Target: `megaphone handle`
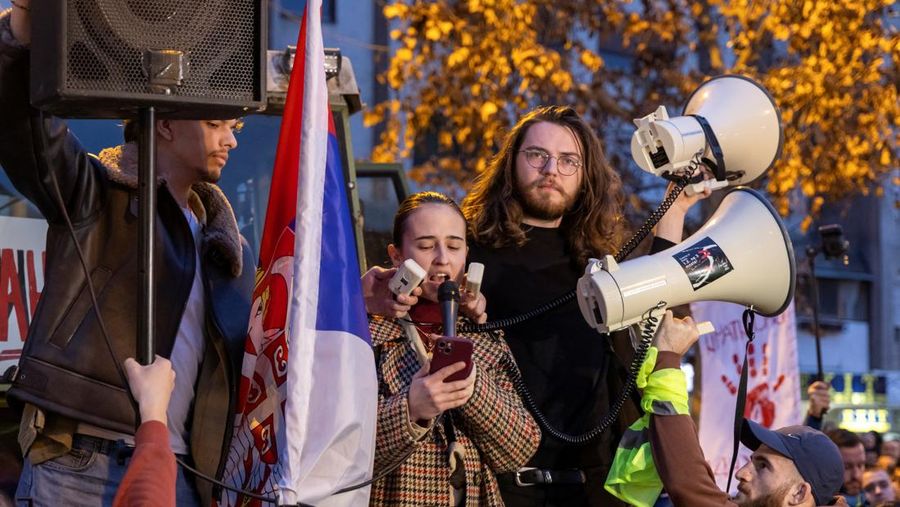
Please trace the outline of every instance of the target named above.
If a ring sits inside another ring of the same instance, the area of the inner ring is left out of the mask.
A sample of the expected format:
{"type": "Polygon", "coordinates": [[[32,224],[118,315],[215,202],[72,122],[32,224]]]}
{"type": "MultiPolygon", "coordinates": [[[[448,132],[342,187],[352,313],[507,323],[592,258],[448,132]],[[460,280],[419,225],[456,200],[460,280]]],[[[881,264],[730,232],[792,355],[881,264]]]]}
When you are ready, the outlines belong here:
{"type": "MultiPolygon", "coordinates": [[[[633,349],[636,350],[640,343],[642,336],[640,335],[648,330],[641,327],[642,323],[636,323],[629,327],[629,333],[631,340],[633,349]]],[[[696,324],[697,329],[700,336],[707,334],[714,333],[716,330],[711,321],[704,321],[696,324]]],[[[652,326],[652,334],[655,337],[659,330],[662,319],[659,319],[655,322],[651,321],[647,322],[647,326],[652,326]]]]}
{"type": "Polygon", "coordinates": [[[714,325],[709,321],[705,321],[696,324],[697,329],[700,336],[707,334],[714,333],[715,329],[714,325]]]}
{"type": "Polygon", "coordinates": [[[715,190],[729,186],[727,181],[721,181],[710,179],[686,186],[684,190],[686,195],[691,196],[704,192],[708,188],[711,190],[715,190]]]}

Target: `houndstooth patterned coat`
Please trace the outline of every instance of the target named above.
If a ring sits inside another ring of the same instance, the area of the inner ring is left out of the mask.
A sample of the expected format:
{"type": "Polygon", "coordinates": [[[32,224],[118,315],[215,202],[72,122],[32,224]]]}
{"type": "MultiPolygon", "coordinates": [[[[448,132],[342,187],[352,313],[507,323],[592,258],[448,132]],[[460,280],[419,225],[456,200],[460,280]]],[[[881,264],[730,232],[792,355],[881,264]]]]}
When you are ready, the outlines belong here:
{"type": "MultiPolygon", "coordinates": [[[[413,452],[399,468],[372,486],[371,505],[422,507],[452,505],[447,441],[442,424],[435,424],[421,439],[416,440],[409,429],[407,394],[412,376],[420,369],[416,354],[396,320],[372,317],[370,327],[376,357],[379,380],[379,402],[374,471],[375,475],[401,461],[407,453],[413,452]]],[[[457,443],[465,448],[466,506],[503,506],[494,474],[516,471],[527,462],[536,450],[540,441],[540,430],[522,403],[505,368],[512,357],[501,333],[479,333],[465,336],[474,341],[473,358],[477,366],[474,394],[465,405],[453,411],[457,443]]]]}

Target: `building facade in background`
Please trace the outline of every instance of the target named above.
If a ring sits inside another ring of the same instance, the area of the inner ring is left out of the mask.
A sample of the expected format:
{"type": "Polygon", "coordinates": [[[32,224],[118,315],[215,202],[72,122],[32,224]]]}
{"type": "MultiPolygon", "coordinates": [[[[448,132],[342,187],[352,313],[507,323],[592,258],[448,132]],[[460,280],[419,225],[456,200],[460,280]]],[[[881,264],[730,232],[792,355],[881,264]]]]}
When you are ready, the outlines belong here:
{"type": "MultiPolygon", "coordinates": [[[[849,241],[848,262],[846,266],[839,260],[826,260],[820,253],[815,262],[815,273],[819,286],[820,329],[823,369],[833,389],[833,407],[825,418],[851,431],[900,432],[900,262],[897,254],[900,250],[900,188],[886,181],[884,196],[861,196],[850,201],[826,204],[817,225],[836,224],[843,226],[845,240],[849,241]]],[[[811,377],[817,372],[815,343],[808,278],[809,274],[806,246],[820,242],[815,225],[805,236],[795,238],[795,250],[801,275],[798,287],[798,347],[801,372],[811,377]]]]}

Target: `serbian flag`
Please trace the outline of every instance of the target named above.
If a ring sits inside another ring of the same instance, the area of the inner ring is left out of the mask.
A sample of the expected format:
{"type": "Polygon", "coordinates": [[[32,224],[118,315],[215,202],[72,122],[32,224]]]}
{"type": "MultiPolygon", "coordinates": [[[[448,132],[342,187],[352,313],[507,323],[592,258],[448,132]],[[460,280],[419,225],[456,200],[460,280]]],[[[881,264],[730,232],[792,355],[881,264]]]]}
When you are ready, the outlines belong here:
{"type": "MultiPolygon", "coordinates": [[[[338,144],[328,104],[320,14],[321,0],[310,0],[302,21],[281,130],[261,246],[242,371],[233,440],[224,475],[227,485],[271,498],[288,505],[300,503],[322,506],[367,505],[369,487],[334,495],[339,490],[371,479],[374,450],[377,401],[377,380],[360,283],[360,276],[338,144]]],[[[225,490],[223,505],[264,505],[258,498],[225,490]]]]}

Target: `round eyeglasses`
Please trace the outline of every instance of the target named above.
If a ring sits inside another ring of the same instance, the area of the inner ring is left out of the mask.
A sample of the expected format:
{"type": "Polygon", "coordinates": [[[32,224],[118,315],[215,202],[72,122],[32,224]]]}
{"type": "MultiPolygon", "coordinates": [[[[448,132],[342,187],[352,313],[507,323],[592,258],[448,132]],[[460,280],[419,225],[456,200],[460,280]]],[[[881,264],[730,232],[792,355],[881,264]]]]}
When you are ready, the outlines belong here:
{"type": "Polygon", "coordinates": [[[520,151],[525,157],[526,162],[533,168],[541,170],[547,166],[551,158],[556,158],[557,163],[556,166],[559,173],[564,176],[569,176],[573,175],[582,167],[583,163],[581,159],[575,155],[565,154],[557,156],[553,156],[543,149],[529,148],[520,151]]]}

